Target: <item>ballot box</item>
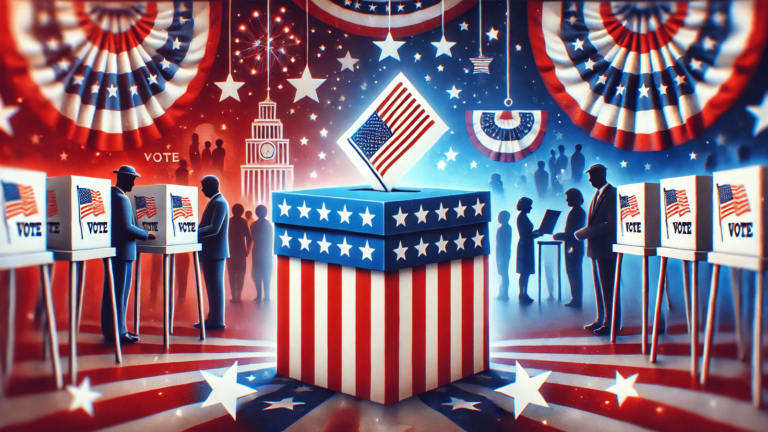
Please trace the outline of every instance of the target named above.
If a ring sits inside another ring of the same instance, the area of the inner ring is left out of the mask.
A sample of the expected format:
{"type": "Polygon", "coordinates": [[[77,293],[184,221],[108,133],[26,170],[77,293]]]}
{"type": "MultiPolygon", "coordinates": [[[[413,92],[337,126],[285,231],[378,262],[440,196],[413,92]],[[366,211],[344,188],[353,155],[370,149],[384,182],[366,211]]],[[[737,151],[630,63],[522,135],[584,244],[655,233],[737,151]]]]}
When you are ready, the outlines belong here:
{"type": "Polygon", "coordinates": [[[617,243],[621,245],[634,246],[646,248],[659,247],[659,184],[648,182],[617,186],[617,202],[618,219],[617,230],[617,243]]]}
{"type": "Polygon", "coordinates": [[[488,255],[491,251],[488,224],[491,220],[490,193],[436,189],[409,189],[381,192],[361,188],[334,188],[272,193],[272,213],[275,224],[275,251],[278,256],[277,281],[278,311],[277,372],[282,375],[379,403],[393,403],[488,369],[488,255]]]}
{"type": "Polygon", "coordinates": [[[197,228],[199,219],[198,208],[198,191],[195,187],[166,184],[160,185],[134,186],[128,196],[134,209],[137,225],[155,235],[155,239],[139,240],[138,244],[152,246],[168,246],[198,243],[198,237],[197,228]]]}
{"type": "Polygon", "coordinates": [[[766,242],[768,238],[764,229],[766,222],[766,203],[764,199],[768,184],[766,167],[758,166],[749,167],[713,173],[712,211],[713,229],[712,235],[714,252],[763,258],[767,257],[766,242]]]}
{"type": "Polygon", "coordinates": [[[47,235],[46,222],[46,173],[44,172],[4,167],[0,167],[0,185],[2,189],[2,210],[3,216],[0,231],[0,256],[24,253],[45,252],[47,235]]]}
{"type": "Polygon", "coordinates": [[[48,248],[53,250],[73,251],[111,247],[111,185],[110,180],[106,179],[76,176],[64,176],[47,178],[47,218],[48,248]]]}
{"type": "Polygon", "coordinates": [[[694,175],[664,179],[660,180],[660,201],[662,224],[661,243],[662,247],[693,251],[712,251],[712,177],[694,175]]]}

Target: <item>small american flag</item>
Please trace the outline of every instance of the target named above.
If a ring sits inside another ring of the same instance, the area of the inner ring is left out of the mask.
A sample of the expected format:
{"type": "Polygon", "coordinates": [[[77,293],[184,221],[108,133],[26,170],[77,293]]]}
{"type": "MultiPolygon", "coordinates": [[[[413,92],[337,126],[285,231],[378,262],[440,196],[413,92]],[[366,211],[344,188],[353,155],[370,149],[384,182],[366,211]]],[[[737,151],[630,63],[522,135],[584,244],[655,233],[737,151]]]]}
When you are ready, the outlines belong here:
{"type": "Polygon", "coordinates": [[[336,141],[375,190],[390,191],[395,183],[432,147],[448,128],[405,76],[401,72],[365,111],[352,127],[336,141]]]}
{"type": "Polygon", "coordinates": [[[481,73],[490,74],[489,65],[493,59],[492,57],[486,57],[482,56],[477,58],[470,58],[474,68],[473,74],[477,74],[481,73]]]}
{"type": "Polygon", "coordinates": [[[746,191],[743,185],[717,185],[720,210],[720,220],[722,220],[726,217],[733,214],[738,216],[751,211],[748,200],[746,191]]]}
{"type": "Polygon", "coordinates": [[[620,200],[621,218],[622,222],[625,218],[638,216],[640,213],[639,209],[635,195],[623,196],[619,195],[620,200]]]}
{"type": "Polygon", "coordinates": [[[672,189],[664,191],[666,204],[667,218],[675,215],[682,216],[691,212],[690,209],[686,193],[684,190],[677,190],[672,189]]]}
{"type": "Polygon", "coordinates": [[[38,213],[37,204],[32,186],[28,186],[15,183],[7,183],[3,182],[2,185],[4,196],[6,220],[19,215],[30,216],[38,213]]]}
{"type": "Polygon", "coordinates": [[[89,215],[99,216],[105,213],[105,210],[102,198],[100,192],[86,188],[81,188],[77,188],[79,198],[80,218],[81,219],[89,215]]]}
{"type": "Polygon", "coordinates": [[[47,190],[47,216],[50,217],[58,215],[58,209],[55,192],[54,190],[47,190]]]}
{"type": "Polygon", "coordinates": [[[172,205],[173,213],[173,221],[180,217],[188,218],[193,216],[193,210],[189,199],[185,197],[177,196],[171,194],[172,205]]]}
{"type": "Polygon", "coordinates": [[[157,215],[157,211],[154,199],[154,197],[135,196],[136,209],[136,213],[137,221],[143,217],[151,218],[157,215]]]}

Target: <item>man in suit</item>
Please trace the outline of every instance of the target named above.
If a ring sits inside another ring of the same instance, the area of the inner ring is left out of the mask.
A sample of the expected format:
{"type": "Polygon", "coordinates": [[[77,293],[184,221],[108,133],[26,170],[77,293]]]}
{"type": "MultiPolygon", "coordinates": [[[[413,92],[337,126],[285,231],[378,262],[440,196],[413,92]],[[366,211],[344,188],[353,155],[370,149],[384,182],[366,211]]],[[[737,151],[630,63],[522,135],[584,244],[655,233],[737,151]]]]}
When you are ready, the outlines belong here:
{"type": "MultiPolygon", "coordinates": [[[[617,241],[616,233],[617,215],[617,189],[608,183],[606,177],[607,170],[602,164],[592,164],[586,172],[589,176],[589,182],[597,190],[590,204],[586,227],[576,232],[575,237],[581,240],[587,240],[587,256],[592,259],[593,277],[597,307],[597,319],[591,324],[584,326],[588,330],[594,330],[594,334],[605,335],[610,334],[611,321],[613,314],[613,294],[616,263],[616,255],[611,248],[617,241]]],[[[617,299],[616,317],[619,328],[621,324],[621,309],[620,299],[617,299]]]]}
{"type": "MultiPolygon", "coordinates": [[[[210,199],[202,215],[198,230],[198,237],[202,247],[200,254],[201,263],[209,304],[209,313],[205,323],[206,330],[222,330],[226,328],[224,320],[225,311],[224,292],[224,275],[225,259],[229,257],[228,233],[229,227],[229,221],[228,217],[229,209],[228,203],[219,190],[219,181],[217,177],[210,175],[204,177],[201,181],[203,194],[210,199]]],[[[194,327],[199,328],[199,323],[194,327]]]]}
{"type": "Polygon", "coordinates": [[[273,248],[273,224],[266,218],[268,211],[267,207],[263,205],[258,205],[255,210],[258,219],[250,225],[250,230],[253,243],[252,266],[252,275],[256,288],[256,296],[254,300],[257,302],[261,300],[262,285],[264,292],[264,300],[269,302],[270,296],[270,289],[274,255],[273,248]]]}
{"type": "Polygon", "coordinates": [[[244,207],[239,203],[232,206],[232,216],[229,221],[228,244],[229,242],[231,257],[227,259],[226,265],[229,277],[231,296],[230,302],[235,303],[241,303],[241,296],[244,285],[246,266],[247,262],[246,260],[251,248],[252,238],[247,221],[242,217],[244,212],[244,207]]]}
{"type": "Polygon", "coordinates": [[[581,206],[584,202],[582,194],[578,189],[572,188],[565,192],[567,205],[572,208],[567,218],[564,232],[555,234],[553,238],[564,242],[565,261],[566,271],[569,281],[571,292],[571,301],[563,306],[580,308],[582,306],[583,276],[582,268],[584,253],[584,242],[575,237],[575,233],[585,226],[587,217],[586,213],[581,206]]]}
{"type": "Polygon", "coordinates": [[[571,166],[572,180],[577,183],[581,181],[582,175],[584,169],[585,163],[585,156],[581,153],[582,147],[581,143],[575,146],[575,151],[571,157],[571,166]]]}
{"type": "MultiPolygon", "coordinates": [[[[111,246],[116,249],[116,256],[111,258],[113,270],[113,281],[115,291],[118,329],[121,344],[131,344],[139,341],[139,337],[132,333],[128,332],[125,323],[126,311],[130,289],[133,262],[136,258],[136,240],[155,239],[154,235],[138,227],[130,200],[125,193],[132,190],[136,178],[140,176],[132,166],[123,166],[118,170],[112,171],[117,174],[117,182],[111,189],[111,246]]],[[[114,343],[114,332],[110,289],[107,272],[105,271],[101,312],[101,326],[104,337],[109,343],[114,343]]]]}
{"type": "Polygon", "coordinates": [[[539,198],[545,198],[547,193],[549,181],[550,181],[549,173],[545,169],[546,163],[543,161],[538,161],[538,168],[534,174],[534,180],[539,198]]]}

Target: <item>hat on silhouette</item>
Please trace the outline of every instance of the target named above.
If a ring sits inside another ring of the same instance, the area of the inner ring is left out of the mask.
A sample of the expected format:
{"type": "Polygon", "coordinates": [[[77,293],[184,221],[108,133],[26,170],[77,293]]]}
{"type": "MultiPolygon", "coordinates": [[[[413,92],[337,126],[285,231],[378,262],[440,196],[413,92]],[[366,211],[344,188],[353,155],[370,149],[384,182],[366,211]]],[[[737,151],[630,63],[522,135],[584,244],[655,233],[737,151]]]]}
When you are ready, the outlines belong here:
{"type": "Polygon", "coordinates": [[[118,170],[114,170],[113,173],[122,174],[131,176],[136,177],[141,177],[132,166],[124,165],[126,166],[121,166],[118,170]]]}
{"type": "Polygon", "coordinates": [[[605,172],[608,170],[607,169],[604,165],[597,163],[599,164],[594,164],[589,167],[585,172],[585,173],[589,173],[593,171],[600,171],[605,172]]]}

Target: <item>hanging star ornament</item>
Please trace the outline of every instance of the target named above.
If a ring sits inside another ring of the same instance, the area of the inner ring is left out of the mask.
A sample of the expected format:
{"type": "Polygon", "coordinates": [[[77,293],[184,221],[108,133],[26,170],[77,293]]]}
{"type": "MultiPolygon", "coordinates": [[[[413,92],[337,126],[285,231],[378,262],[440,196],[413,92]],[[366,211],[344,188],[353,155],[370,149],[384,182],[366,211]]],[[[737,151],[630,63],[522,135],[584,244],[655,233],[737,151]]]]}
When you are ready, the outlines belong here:
{"type": "Polygon", "coordinates": [[[244,82],[234,82],[231,72],[228,76],[226,81],[222,82],[215,82],[214,84],[219,87],[222,91],[220,102],[228,98],[229,96],[233,98],[239,102],[240,100],[238,92],[238,89],[244,85],[244,82]]]}
{"type": "Polygon", "coordinates": [[[93,402],[102,396],[102,394],[91,390],[90,383],[90,379],[87,375],[86,377],[79,386],[68,385],[66,390],[73,398],[69,406],[69,411],[74,411],[81,408],[87,412],[92,417],[94,416],[93,409],[93,402]]]}
{"type": "Polygon", "coordinates": [[[542,396],[539,390],[542,385],[547,379],[551,373],[551,371],[544,372],[534,377],[530,377],[520,364],[516,360],[515,373],[516,378],[514,383],[508,385],[495,390],[495,391],[510,397],[514,398],[514,402],[515,420],[522,413],[529,404],[550,408],[542,396]]]}
{"type": "MultiPolygon", "coordinates": [[[[767,91],[760,105],[750,105],[745,108],[755,117],[755,124],[753,132],[753,136],[757,136],[761,134],[768,126],[768,93],[767,91]]],[[[3,116],[0,116],[0,121],[2,121],[1,118],[3,116]]]]}
{"type": "Polygon", "coordinates": [[[381,50],[379,61],[385,60],[388,56],[400,61],[400,58],[398,52],[399,48],[406,42],[402,41],[395,41],[392,36],[391,32],[387,34],[387,35],[384,41],[374,41],[374,44],[378,46],[381,50]]]}
{"type": "Polygon", "coordinates": [[[237,399],[257,392],[256,390],[241,384],[237,384],[237,360],[231,367],[227,369],[221,378],[205,371],[200,371],[206,381],[212,389],[211,393],[201,406],[203,408],[221,403],[234,420],[236,420],[237,399]]]}
{"type": "Polygon", "coordinates": [[[301,78],[288,79],[289,83],[296,88],[296,92],[294,100],[294,103],[305,97],[308,97],[316,102],[320,103],[316,91],[318,87],[324,83],[325,79],[314,79],[311,75],[308,64],[307,64],[302,74],[301,78]]]}
{"type": "Polygon", "coordinates": [[[13,130],[10,124],[10,118],[16,114],[19,110],[18,106],[5,106],[1,97],[0,99],[0,127],[4,132],[10,136],[13,136],[14,134],[13,130]]]}
{"type": "Polygon", "coordinates": [[[346,68],[354,73],[354,65],[360,60],[352,57],[351,56],[349,51],[347,51],[346,56],[341,58],[337,58],[337,59],[341,64],[341,70],[339,71],[343,72],[346,68]]]}
{"type": "Polygon", "coordinates": [[[633,388],[639,374],[635,374],[625,379],[617,370],[616,372],[616,383],[605,390],[605,391],[616,395],[619,406],[621,406],[628,396],[639,397],[638,392],[633,388]]]}
{"type": "Polygon", "coordinates": [[[435,56],[436,58],[442,55],[446,55],[452,58],[451,47],[457,43],[447,41],[444,34],[439,42],[432,42],[430,43],[438,49],[435,56]]]}

